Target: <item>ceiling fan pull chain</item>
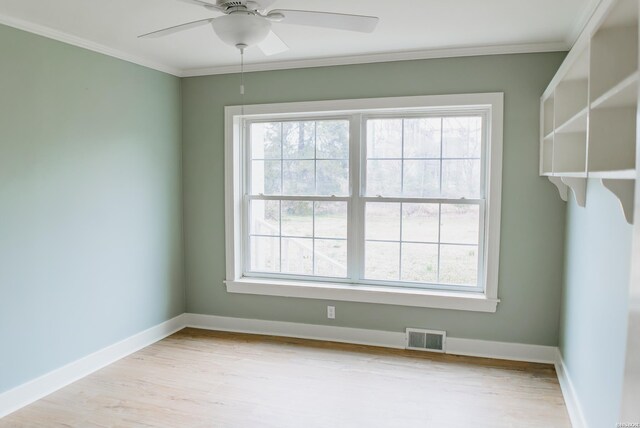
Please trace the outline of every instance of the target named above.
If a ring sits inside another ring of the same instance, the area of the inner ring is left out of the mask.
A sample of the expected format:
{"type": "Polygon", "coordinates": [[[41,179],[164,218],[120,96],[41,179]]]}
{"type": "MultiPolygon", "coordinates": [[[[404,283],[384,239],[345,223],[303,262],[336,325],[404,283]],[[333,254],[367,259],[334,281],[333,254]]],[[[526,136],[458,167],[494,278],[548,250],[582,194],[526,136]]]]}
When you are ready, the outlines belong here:
{"type": "Polygon", "coordinates": [[[241,60],[241,78],[240,93],[243,97],[243,101],[242,103],[244,106],[244,96],[245,92],[244,83],[244,51],[247,46],[248,45],[242,44],[237,44],[236,47],[240,50],[241,60]]]}
{"type": "Polygon", "coordinates": [[[244,130],[245,126],[244,117],[245,93],[244,82],[244,51],[247,45],[243,44],[237,44],[236,47],[240,50],[241,60],[241,68],[240,72],[241,76],[240,92],[241,98],[241,108],[240,131],[240,140],[244,145],[244,130]]]}

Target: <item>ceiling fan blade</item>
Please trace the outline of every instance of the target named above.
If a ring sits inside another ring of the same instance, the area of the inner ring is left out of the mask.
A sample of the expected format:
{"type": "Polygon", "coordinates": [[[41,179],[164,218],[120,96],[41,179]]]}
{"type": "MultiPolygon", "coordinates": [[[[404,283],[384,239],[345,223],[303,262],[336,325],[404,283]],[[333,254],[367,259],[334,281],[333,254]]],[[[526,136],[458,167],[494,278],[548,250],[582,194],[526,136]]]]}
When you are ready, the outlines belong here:
{"type": "Polygon", "coordinates": [[[270,31],[266,38],[257,45],[263,53],[268,56],[278,54],[289,50],[289,48],[286,44],[277,34],[272,31],[270,31]]]}
{"type": "Polygon", "coordinates": [[[197,27],[205,25],[210,23],[216,18],[210,18],[182,24],[155,31],[138,36],[138,38],[155,38],[164,36],[197,27]]]}
{"type": "Polygon", "coordinates": [[[379,18],[371,16],[353,15],[324,12],[293,10],[279,9],[270,10],[268,14],[281,14],[285,16],[280,23],[322,27],[369,33],[374,31],[379,18]]]}
{"type": "Polygon", "coordinates": [[[188,3],[203,6],[208,9],[212,10],[223,11],[223,9],[214,2],[210,2],[202,0],[179,0],[186,3],[188,3]]]}

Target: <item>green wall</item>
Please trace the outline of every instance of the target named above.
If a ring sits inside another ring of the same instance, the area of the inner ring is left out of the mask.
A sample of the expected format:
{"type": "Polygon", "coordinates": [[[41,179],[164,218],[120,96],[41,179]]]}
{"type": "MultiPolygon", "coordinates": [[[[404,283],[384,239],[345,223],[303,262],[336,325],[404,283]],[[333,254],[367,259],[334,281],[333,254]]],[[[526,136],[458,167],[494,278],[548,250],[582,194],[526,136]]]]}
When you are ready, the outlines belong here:
{"type": "Polygon", "coordinates": [[[569,201],[567,212],[565,278],[561,324],[560,350],[589,427],[613,427],[619,422],[626,342],[631,253],[632,227],[625,220],[617,199],[596,179],[590,179],[588,183],[586,208],[579,208],[573,199],[569,201]]]}
{"type": "Polygon", "coordinates": [[[562,284],[565,205],[559,198],[554,186],[538,175],[539,98],[564,57],[564,52],[440,59],[250,73],[246,74],[246,104],[335,99],[501,91],[505,93],[503,188],[499,296],[502,300],[495,314],[343,302],[336,302],[337,320],[326,320],[326,301],[234,294],[226,293],[223,283],[225,272],[224,221],[223,120],[224,106],[241,104],[238,75],[221,75],[183,79],[183,120],[185,241],[187,289],[187,311],[195,313],[396,331],[402,331],[409,326],[447,330],[449,336],[557,346],[560,297],[562,284]]]}
{"type": "Polygon", "coordinates": [[[183,269],[181,197],[181,112],[180,81],[175,77],[0,25],[0,393],[179,314],[185,310],[183,269]]]}

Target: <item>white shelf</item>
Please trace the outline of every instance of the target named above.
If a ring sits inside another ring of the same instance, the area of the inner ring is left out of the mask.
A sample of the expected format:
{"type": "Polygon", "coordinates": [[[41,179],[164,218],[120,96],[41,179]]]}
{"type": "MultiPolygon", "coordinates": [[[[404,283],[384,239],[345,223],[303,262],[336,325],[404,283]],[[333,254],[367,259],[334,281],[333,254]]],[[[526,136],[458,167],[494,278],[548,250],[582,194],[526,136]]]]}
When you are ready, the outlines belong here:
{"type": "Polygon", "coordinates": [[[585,171],[581,171],[583,172],[555,172],[554,171],[553,176],[558,177],[579,178],[587,178],[589,174],[585,171]]]}
{"type": "Polygon", "coordinates": [[[586,132],[578,132],[574,133],[557,133],[554,137],[552,171],[557,174],[566,173],[577,173],[586,172],[587,162],[587,136],[586,132]]]}
{"type": "Polygon", "coordinates": [[[638,84],[640,73],[636,71],[624,79],[595,100],[591,104],[591,109],[617,108],[634,107],[637,105],[638,99],[638,84]]]}
{"type": "Polygon", "coordinates": [[[566,201],[572,193],[578,205],[584,207],[586,203],[586,187],[590,178],[599,179],[605,187],[611,191],[619,201],[627,221],[632,222],[637,171],[636,167],[638,96],[640,92],[639,47],[639,5],[637,0],[612,0],[605,5],[601,5],[587,25],[541,99],[541,131],[540,152],[540,175],[545,176],[556,186],[561,198],[566,201]]]}
{"type": "Polygon", "coordinates": [[[564,81],[581,80],[587,81],[589,74],[589,49],[585,47],[577,56],[575,60],[568,69],[562,80],[564,81]]]}
{"type": "Polygon", "coordinates": [[[636,107],[626,107],[624,108],[592,109],[589,116],[588,147],[588,171],[603,171],[635,169],[636,145],[636,107]]]}
{"type": "Polygon", "coordinates": [[[638,7],[635,0],[619,0],[609,12],[605,20],[601,23],[600,28],[604,29],[620,27],[634,26],[638,21],[638,7]]]}
{"type": "Polygon", "coordinates": [[[553,133],[554,127],[554,98],[550,97],[543,101],[543,107],[544,105],[543,112],[543,135],[547,136],[553,133]]]}
{"type": "Polygon", "coordinates": [[[625,179],[632,180],[636,179],[637,174],[635,169],[626,169],[624,170],[598,171],[589,171],[589,178],[615,179],[625,179]]]}
{"type": "MultiPolygon", "coordinates": [[[[638,70],[638,23],[629,25],[601,28],[596,32],[591,40],[590,64],[591,70],[589,82],[591,102],[595,101],[616,85],[638,70]]],[[[619,0],[619,3],[636,3],[629,0],[619,0]]]]}
{"type": "Polygon", "coordinates": [[[541,150],[540,163],[540,174],[550,174],[553,169],[553,132],[551,134],[543,139],[540,149],[541,150]]]}
{"type": "Polygon", "coordinates": [[[562,80],[558,85],[555,91],[554,114],[554,120],[556,132],[559,128],[559,124],[563,124],[587,107],[588,103],[588,81],[585,77],[584,79],[562,80]]]}
{"type": "Polygon", "coordinates": [[[560,125],[556,127],[555,133],[566,133],[587,132],[587,125],[588,109],[589,108],[585,107],[560,125]]]}

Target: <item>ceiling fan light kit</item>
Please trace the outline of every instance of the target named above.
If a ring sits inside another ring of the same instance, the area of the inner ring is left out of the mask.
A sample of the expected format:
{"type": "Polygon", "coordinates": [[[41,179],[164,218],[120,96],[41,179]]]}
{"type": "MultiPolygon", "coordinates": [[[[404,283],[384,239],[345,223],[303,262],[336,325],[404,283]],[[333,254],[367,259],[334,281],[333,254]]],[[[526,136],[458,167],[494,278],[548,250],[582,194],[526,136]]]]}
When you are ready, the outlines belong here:
{"type": "Polygon", "coordinates": [[[255,45],[263,41],[267,36],[271,29],[271,22],[263,17],[258,16],[244,12],[221,16],[213,20],[212,25],[217,36],[226,44],[236,47],[239,45],[250,46],[255,45]]]}

